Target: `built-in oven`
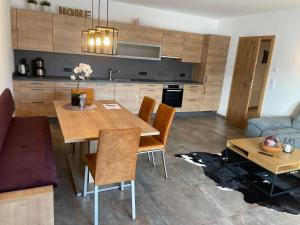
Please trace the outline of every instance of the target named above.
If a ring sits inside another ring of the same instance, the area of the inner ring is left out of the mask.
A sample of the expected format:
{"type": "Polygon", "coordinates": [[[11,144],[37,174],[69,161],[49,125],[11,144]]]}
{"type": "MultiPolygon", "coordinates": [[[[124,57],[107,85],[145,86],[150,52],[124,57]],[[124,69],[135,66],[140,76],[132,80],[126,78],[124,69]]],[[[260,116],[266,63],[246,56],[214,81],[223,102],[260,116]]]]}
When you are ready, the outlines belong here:
{"type": "Polygon", "coordinates": [[[162,103],[166,104],[172,107],[180,107],[182,106],[183,92],[184,89],[182,84],[164,84],[163,89],[162,103]]]}

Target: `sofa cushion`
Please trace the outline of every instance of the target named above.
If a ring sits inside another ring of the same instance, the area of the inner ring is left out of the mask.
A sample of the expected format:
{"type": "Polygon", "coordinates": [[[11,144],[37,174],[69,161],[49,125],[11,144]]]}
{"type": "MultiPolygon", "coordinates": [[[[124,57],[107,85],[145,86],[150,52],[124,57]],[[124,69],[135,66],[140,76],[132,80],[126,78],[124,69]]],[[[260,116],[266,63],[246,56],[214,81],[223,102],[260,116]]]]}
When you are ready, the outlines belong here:
{"type": "Polygon", "coordinates": [[[18,117],[14,117],[12,121],[6,137],[0,157],[0,192],[11,191],[49,185],[57,186],[57,178],[51,139],[51,135],[47,118],[45,117],[28,117],[24,118],[18,117]]]}
{"type": "Polygon", "coordinates": [[[12,95],[9,89],[5,89],[3,93],[1,94],[0,99],[0,126],[1,124],[0,131],[0,153],[2,149],[5,139],[7,135],[8,130],[11,123],[12,117],[14,113],[15,109],[14,102],[12,95]]]}
{"type": "Polygon", "coordinates": [[[292,127],[296,129],[299,129],[300,131],[300,111],[299,113],[294,119],[292,123],[292,127]]]}
{"type": "Polygon", "coordinates": [[[267,130],[262,132],[261,135],[262,136],[264,137],[272,134],[279,135],[287,134],[298,133],[300,134],[300,131],[298,129],[292,128],[285,128],[283,129],[271,130],[267,130]]]}

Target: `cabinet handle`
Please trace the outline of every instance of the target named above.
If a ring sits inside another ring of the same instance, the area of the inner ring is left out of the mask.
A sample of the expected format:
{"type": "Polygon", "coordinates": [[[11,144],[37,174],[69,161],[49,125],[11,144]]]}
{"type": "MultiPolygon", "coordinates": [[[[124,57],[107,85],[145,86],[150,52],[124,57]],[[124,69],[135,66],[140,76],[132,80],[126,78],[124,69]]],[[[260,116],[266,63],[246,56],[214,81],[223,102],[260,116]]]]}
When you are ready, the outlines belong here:
{"type": "Polygon", "coordinates": [[[149,92],[155,92],[157,90],[146,90],[149,92]]]}
{"type": "Polygon", "coordinates": [[[38,88],[34,88],[30,90],[34,91],[44,91],[44,89],[38,88]]]}
{"type": "Polygon", "coordinates": [[[36,84],[43,85],[43,83],[39,82],[32,82],[29,84],[36,84]]]}
{"type": "Polygon", "coordinates": [[[43,104],[45,102],[43,101],[32,101],[32,103],[37,104],[43,104]]]}
{"type": "Polygon", "coordinates": [[[149,85],[146,86],[152,86],[150,87],[154,86],[158,86],[154,84],[151,85],[150,83],[149,85]]]}

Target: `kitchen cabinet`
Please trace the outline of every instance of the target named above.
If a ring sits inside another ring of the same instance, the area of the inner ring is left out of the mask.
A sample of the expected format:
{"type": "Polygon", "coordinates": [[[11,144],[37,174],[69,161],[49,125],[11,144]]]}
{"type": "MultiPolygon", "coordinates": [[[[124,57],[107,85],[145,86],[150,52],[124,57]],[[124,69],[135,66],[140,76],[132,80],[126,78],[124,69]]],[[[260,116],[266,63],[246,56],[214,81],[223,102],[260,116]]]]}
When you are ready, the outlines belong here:
{"type": "Polygon", "coordinates": [[[162,99],[163,88],[163,84],[141,84],[140,93],[140,106],[142,102],[144,97],[147,96],[156,100],[156,104],[154,109],[154,113],[156,113],[157,110],[160,103],[161,103],[162,99]]]}
{"type": "Polygon", "coordinates": [[[118,36],[118,41],[130,42],[137,43],[138,43],[139,39],[139,27],[135,25],[131,24],[123,23],[118,23],[120,22],[116,23],[115,22],[115,26],[119,29],[118,36]]]}
{"type": "Polygon", "coordinates": [[[11,8],[11,33],[12,43],[12,47],[13,49],[17,49],[17,40],[18,42],[17,37],[17,12],[15,8],[11,8]]]}
{"type": "Polygon", "coordinates": [[[17,9],[17,17],[18,49],[25,50],[42,51],[49,52],[53,52],[53,45],[52,32],[53,28],[52,23],[52,14],[50,13],[35,11],[25,10],[21,9],[17,9]]]}
{"type": "Polygon", "coordinates": [[[189,33],[185,33],[184,35],[184,39],[182,57],[182,62],[197,63],[201,63],[202,53],[202,49],[203,45],[204,35],[200,34],[189,33]]]}
{"type": "Polygon", "coordinates": [[[63,53],[69,53],[80,54],[82,53],[81,42],[82,35],[82,31],[84,28],[84,18],[67,16],[63,15],[53,14],[53,50],[54,52],[63,53]]]}
{"type": "Polygon", "coordinates": [[[177,111],[184,112],[189,112],[200,111],[202,110],[202,106],[204,90],[204,86],[198,84],[192,85],[186,84],[188,85],[184,85],[184,89],[182,107],[177,111]]]}
{"type": "Polygon", "coordinates": [[[203,111],[214,111],[218,110],[220,101],[223,83],[226,66],[229,46],[230,41],[230,37],[226,36],[210,35],[205,35],[204,40],[202,59],[202,64],[194,64],[193,69],[193,73],[192,80],[204,83],[205,87],[203,106],[203,111]]]}
{"type": "Polygon", "coordinates": [[[121,104],[123,106],[133,113],[137,113],[139,110],[140,88],[140,84],[124,83],[116,83],[115,86],[115,100],[121,104]]]}
{"type": "Polygon", "coordinates": [[[162,56],[166,57],[177,58],[181,58],[182,56],[183,49],[184,35],[186,33],[182,32],[175,31],[169,30],[164,30],[163,33],[163,39],[162,52],[162,56]]]}
{"type": "MultiPolygon", "coordinates": [[[[55,100],[70,100],[71,98],[71,89],[77,87],[77,82],[69,81],[63,82],[65,81],[56,81],[55,84],[55,100]]],[[[84,88],[86,87],[86,83],[81,81],[79,86],[80,88],[84,88]]]]}
{"type": "Polygon", "coordinates": [[[112,83],[108,83],[92,82],[88,82],[87,84],[87,88],[93,88],[94,90],[95,96],[95,100],[114,100],[115,90],[115,85],[112,83]]]}
{"type": "Polygon", "coordinates": [[[20,116],[44,116],[55,117],[55,111],[53,103],[55,99],[54,82],[48,82],[26,81],[19,81],[18,84],[16,82],[14,86],[19,86],[20,116]]]}
{"type": "Polygon", "coordinates": [[[20,96],[19,85],[19,81],[13,81],[13,94],[15,106],[15,114],[16,116],[20,116],[21,115],[20,104],[20,96]]]}
{"type": "Polygon", "coordinates": [[[141,26],[139,27],[139,31],[138,42],[140,43],[149,44],[158,45],[162,45],[163,37],[163,30],[160,29],[143,26],[141,26]]]}

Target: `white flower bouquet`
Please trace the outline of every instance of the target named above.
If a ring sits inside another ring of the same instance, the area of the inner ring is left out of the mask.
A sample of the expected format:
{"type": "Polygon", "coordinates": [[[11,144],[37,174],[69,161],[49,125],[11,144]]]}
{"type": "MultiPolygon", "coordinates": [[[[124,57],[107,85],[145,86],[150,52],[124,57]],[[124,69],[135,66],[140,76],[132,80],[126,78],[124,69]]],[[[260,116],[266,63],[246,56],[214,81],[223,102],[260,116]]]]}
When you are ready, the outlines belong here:
{"type": "Polygon", "coordinates": [[[77,88],[71,90],[71,102],[73,106],[78,106],[79,104],[79,96],[87,91],[79,88],[80,81],[88,80],[93,72],[93,71],[90,66],[90,65],[82,63],[80,63],[79,66],[75,67],[74,70],[74,74],[70,76],[71,80],[78,81],[77,84],[77,88]]]}
{"type": "Polygon", "coordinates": [[[78,67],[77,65],[74,69],[74,74],[70,76],[71,80],[78,80],[77,86],[77,90],[79,88],[79,84],[81,80],[85,80],[89,79],[93,71],[90,66],[90,65],[82,63],[80,63],[78,67]]]}

